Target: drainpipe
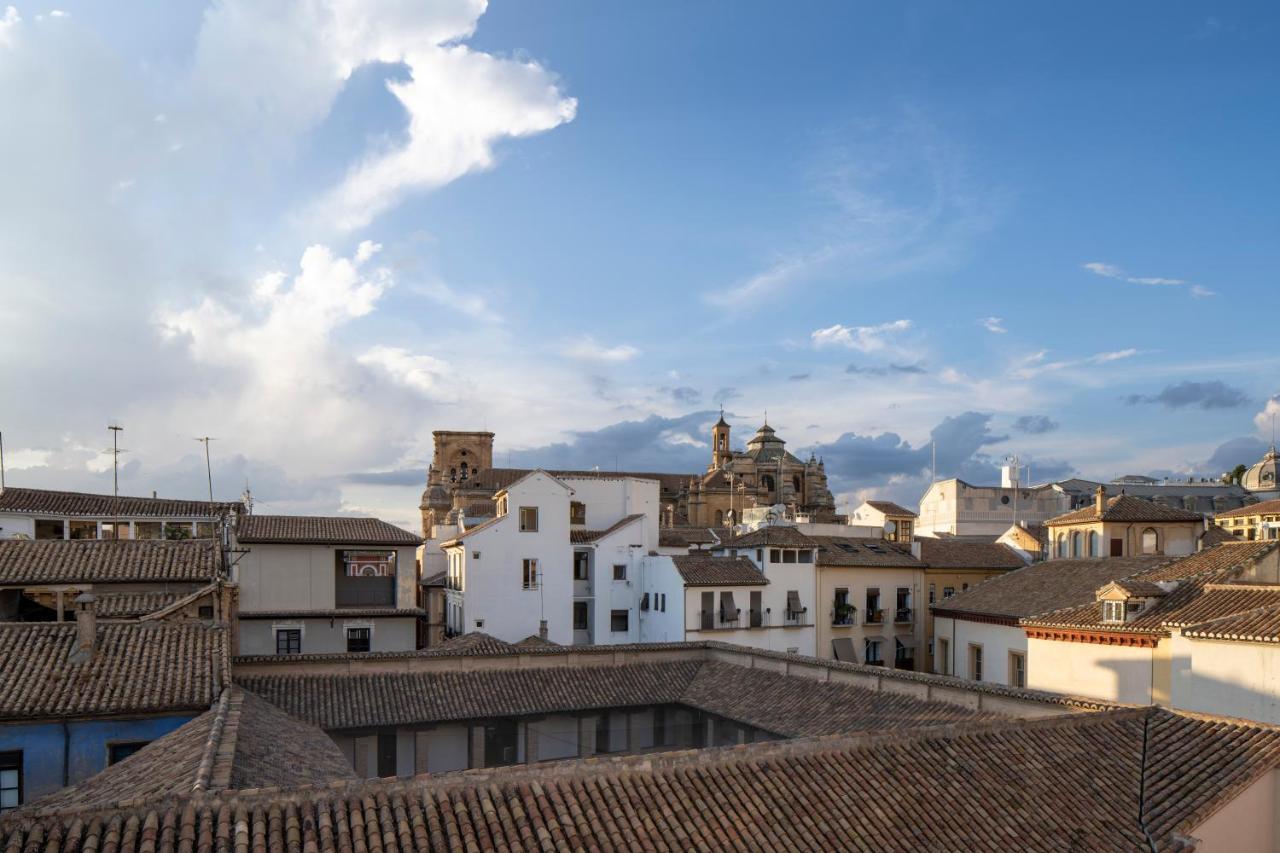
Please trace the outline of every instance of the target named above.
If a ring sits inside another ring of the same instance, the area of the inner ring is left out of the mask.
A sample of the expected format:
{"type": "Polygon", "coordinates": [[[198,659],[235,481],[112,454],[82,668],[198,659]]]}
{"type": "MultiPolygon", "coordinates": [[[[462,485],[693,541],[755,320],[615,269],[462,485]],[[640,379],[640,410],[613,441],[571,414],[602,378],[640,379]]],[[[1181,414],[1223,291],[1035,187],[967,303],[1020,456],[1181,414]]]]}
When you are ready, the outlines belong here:
{"type": "Polygon", "coordinates": [[[65,788],[70,784],[69,777],[70,730],[67,722],[64,719],[61,723],[63,738],[62,786],[65,788]]]}

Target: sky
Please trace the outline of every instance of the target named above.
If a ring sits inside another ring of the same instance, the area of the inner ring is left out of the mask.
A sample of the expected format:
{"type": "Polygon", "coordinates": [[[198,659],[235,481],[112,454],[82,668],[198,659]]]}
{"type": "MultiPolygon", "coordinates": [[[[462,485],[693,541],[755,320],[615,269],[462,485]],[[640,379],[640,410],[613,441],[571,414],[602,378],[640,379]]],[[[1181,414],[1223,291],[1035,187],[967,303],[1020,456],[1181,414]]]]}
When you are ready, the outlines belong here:
{"type": "Polygon", "coordinates": [[[201,435],[209,442],[215,498],[235,498],[249,485],[259,512],[372,514],[415,529],[434,429],[494,431],[497,465],[697,472],[710,461],[709,430],[722,407],[740,447],[766,418],[797,456],[820,455],[842,508],[874,495],[913,505],[936,474],[993,483],[1005,458],[1016,453],[1035,482],[1068,476],[1214,476],[1265,451],[1280,402],[1274,315],[1279,291],[1280,9],[1271,3],[1083,3],[1064,9],[1029,3],[716,2],[581,3],[574,0],[358,0],[0,3],[0,418],[8,485],[111,491],[110,424],[121,425],[120,492],[198,498],[208,493],[201,435]]]}

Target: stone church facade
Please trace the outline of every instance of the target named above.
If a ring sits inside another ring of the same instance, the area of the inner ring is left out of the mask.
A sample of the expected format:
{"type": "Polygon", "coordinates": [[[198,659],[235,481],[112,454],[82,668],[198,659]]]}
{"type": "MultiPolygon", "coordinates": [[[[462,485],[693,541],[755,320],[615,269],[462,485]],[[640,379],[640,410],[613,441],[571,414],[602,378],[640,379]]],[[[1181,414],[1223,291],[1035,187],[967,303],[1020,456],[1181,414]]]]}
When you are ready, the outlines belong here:
{"type": "MultiPolygon", "coordinates": [[[[550,471],[554,475],[570,476],[631,477],[657,480],[660,484],[662,526],[726,527],[741,520],[746,509],[782,505],[793,515],[808,516],[811,521],[835,521],[835,503],[827,483],[823,462],[812,456],[804,462],[786,450],[785,443],[767,423],[760,427],[743,450],[733,450],[730,441],[730,426],[721,415],[711,432],[712,457],[704,474],[637,472],[550,471]]],[[[420,506],[424,538],[432,539],[435,525],[456,524],[461,516],[473,521],[495,515],[494,495],[525,474],[529,469],[493,467],[493,432],[433,431],[434,449],[420,506]]]]}

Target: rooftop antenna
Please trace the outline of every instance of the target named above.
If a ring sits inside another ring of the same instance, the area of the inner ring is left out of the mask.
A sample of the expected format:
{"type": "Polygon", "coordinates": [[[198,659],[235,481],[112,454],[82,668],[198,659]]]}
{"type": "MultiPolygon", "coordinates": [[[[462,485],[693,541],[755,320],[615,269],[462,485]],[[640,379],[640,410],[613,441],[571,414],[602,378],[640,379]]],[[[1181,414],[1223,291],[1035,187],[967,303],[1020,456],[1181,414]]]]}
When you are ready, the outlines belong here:
{"type": "Polygon", "coordinates": [[[203,444],[206,461],[206,468],[208,485],[209,501],[212,503],[214,499],[213,495],[211,473],[211,467],[209,445],[210,441],[219,439],[207,436],[193,438],[194,440],[203,444]]]}
{"type": "Polygon", "coordinates": [[[119,454],[123,451],[118,446],[118,435],[125,428],[113,422],[107,426],[112,434],[113,446],[111,450],[113,457],[113,509],[112,538],[119,539],[119,521],[118,462],[119,454]]]}

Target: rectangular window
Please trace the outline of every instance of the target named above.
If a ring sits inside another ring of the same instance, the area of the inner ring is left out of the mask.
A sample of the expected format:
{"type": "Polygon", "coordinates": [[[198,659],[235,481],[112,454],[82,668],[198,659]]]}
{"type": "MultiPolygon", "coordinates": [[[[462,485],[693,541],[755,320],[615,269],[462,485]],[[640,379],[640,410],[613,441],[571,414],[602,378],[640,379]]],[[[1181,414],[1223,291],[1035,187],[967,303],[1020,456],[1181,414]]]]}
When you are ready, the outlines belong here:
{"type": "Polygon", "coordinates": [[[23,753],[19,751],[0,752],[0,812],[7,811],[18,807],[23,802],[23,753]]]}
{"type": "Polygon", "coordinates": [[[586,521],[586,511],[584,503],[576,501],[570,501],[570,525],[585,525],[586,521]]]}
{"type": "Polygon", "coordinates": [[[584,601],[578,601],[573,603],[573,626],[574,630],[583,631],[589,630],[588,617],[588,603],[584,601]]]}
{"type": "Polygon", "coordinates": [[[944,600],[954,596],[955,594],[955,588],[951,586],[945,586],[943,592],[943,596],[944,600]]]}
{"type": "Polygon", "coordinates": [[[519,507],[519,528],[520,532],[537,532],[538,528],[538,507],[519,507]]]}
{"type": "Polygon", "coordinates": [[[1020,652],[1009,651],[1009,686],[1017,688],[1026,688],[1026,661],[1025,654],[1020,652]]]}
{"type": "Polygon", "coordinates": [[[971,680],[978,681],[983,681],[983,649],[981,645],[977,644],[969,644],[969,676],[971,680]]]}
{"type": "Polygon", "coordinates": [[[930,583],[928,589],[928,601],[930,605],[936,603],[936,584],[930,583]]]}
{"type": "Polygon", "coordinates": [[[69,538],[75,540],[92,539],[96,539],[98,535],[98,529],[97,522],[93,521],[71,520],[68,522],[69,538]]]}
{"type": "Polygon", "coordinates": [[[808,549],[798,551],[798,562],[804,564],[813,563],[813,551],[808,549]]]}
{"type": "Polygon", "coordinates": [[[292,628],[288,629],[276,629],[276,654],[301,654],[301,637],[302,631],[298,628],[292,628]]]}
{"type": "Polygon", "coordinates": [[[64,538],[64,526],[62,521],[57,519],[51,520],[41,519],[37,519],[34,524],[35,530],[35,538],[38,540],[51,540],[55,539],[60,540],[64,538]]]}
{"type": "Polygon", "coordinates": [[[573,568],[575,581],[585,581],[589,580],[589,556],[587,552],[580,551],[574,553],[574,559],[573,568]]]}
{"type": "Polygon", "coordinates": [[[139,521],[134,523],[135,538],[140,539],[153,540],[162,538],[162,526],[161,522],[139,521]]]}
{"type": "Polygon", "coordinates": [[[527,558],[522,560],[522,583],[523,589],[528,590],[537,589],[539,585],[538,566],[538,560],[527,558]]]}
{"type": "Polygon", "coordinates": [[[775,563],[780,563],[782,559],[781,549],[770,549],[770,562],[775,563]]]}
{"type": "Polygon", "coordinates": [[[129,534],[130,530],[128,522],[123,522],[117,523],[108,521],[101,524],[101,538],[107,540],[126,540],[130,538],[129,534]]]}
{"type": "Polygon", "coordinates": [[[864,662],[868,665],[883,665],[883,660],[881,654],[881,641],[876,640],[866,639],[864,647],[864,662]]]}
{"type": "Polygon", "coordinates": [[[214,607],[211,605],[202,605],[198,607],[198,617],[199,619],[208,621],[214,619],[214,607]]]}
{"type": "Polygon", "coordinates": [[[346,628],[346,636],[347,652],[355,653],[360,652],[367,652],[371,651],[371,628],[366,627],[346,628]]]}
{"type": "Polygon", "coordinates": [[[865,594],[865,613],[864,622],[867,624],[880,624],[883,620],[883,615],[880,604],[880,592],[878,588],[867,588],[865,594]]]}
{"type": "Polygon", "coordinates": [[[661,611],[666,613],[667,594],[665,593],[660,594],[661,602],[661,611]]]}
{"type": "Polygon", "coordinates": [[[122,761],[139,751],[151,741],[137,741],[117,742],[108,744],[108,765],[113,765],[122,761]]]}
{"type": "Polygon", "coordinates": [[[618,610],[612,610],[610,620],[611,632],[616,633],[625,633],[629,631],[629,610],[623,609],[618,610]]]}
{"type": "Polygon", "coordinates": [[[796,551],[789,549],[783,550],[783,563],[796,563],[796,551]]]}
{"type": "Polygon", "coordinates": [[[947,675],[951,675],[950,664],[950,640],[943,638],[938,638],[938,653],[935,670],[940,674],[947,675]]]}
{"type": "Polygon", "coordinates": [[[613,564],[613,579],[616,581],[625,581],[627,578],[627,567],[623,564],[613,564]]]}

